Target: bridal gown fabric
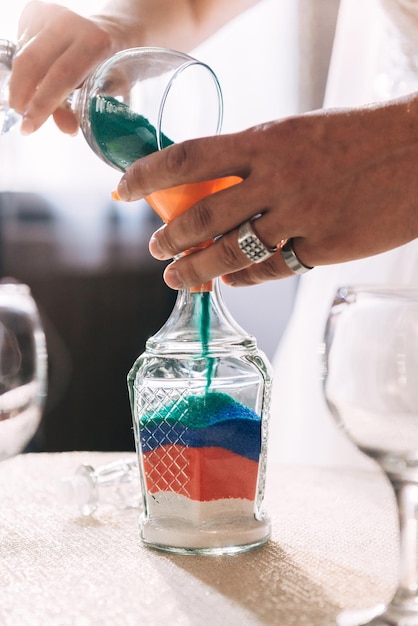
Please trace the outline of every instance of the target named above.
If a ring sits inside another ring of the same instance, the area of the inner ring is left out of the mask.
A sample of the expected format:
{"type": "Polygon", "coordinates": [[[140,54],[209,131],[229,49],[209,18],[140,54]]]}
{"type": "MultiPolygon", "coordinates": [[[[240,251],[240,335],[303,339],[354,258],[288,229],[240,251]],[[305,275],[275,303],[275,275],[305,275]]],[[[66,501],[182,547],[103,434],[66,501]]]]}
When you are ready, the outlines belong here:
{"type": "MultiPolygon", "coordinates": [[[[293,313],[274,361],[274,383],[270,443],[271,456],[283,462],[364,467],[370,468],[375,465],[355,448],[337,427],[326,406],[322,392],[320,351],[327,314],[337,287],[349,284],[386,284],[418,287],[418,239],[392,251],[366,259],[327,267],[318,267],[301,278],[293,313]]],[[[325,99],[325,107],[352,106],[398,96],[418,89],[418,0],[342,0],[339,13],[325,99]]]]}

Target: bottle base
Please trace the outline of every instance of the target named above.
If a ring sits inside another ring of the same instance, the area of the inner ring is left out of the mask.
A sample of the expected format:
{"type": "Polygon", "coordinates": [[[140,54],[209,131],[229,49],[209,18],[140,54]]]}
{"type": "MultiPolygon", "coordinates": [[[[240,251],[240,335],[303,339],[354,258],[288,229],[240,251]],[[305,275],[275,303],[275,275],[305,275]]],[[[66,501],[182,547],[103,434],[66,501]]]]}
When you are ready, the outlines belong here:
{"type": "Polygon", "coordinates": [[[141,538],[144,544],[152,548],[167,552],[181,554],[211,555],[236,554],[256,548],[266,543],[271,535],[271,524],[268,516],[259,518],[229,520],[228,522],[215,521],[199,526],[194,526],[182,520],[165,518],[156,520],[146,519],[141,519],[141,538]]]}

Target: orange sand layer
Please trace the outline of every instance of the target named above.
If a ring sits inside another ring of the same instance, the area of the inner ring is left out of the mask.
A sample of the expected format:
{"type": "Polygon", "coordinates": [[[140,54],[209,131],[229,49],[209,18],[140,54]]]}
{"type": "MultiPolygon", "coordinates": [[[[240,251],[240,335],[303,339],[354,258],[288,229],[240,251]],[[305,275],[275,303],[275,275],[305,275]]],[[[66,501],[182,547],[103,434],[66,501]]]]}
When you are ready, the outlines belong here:
{"type": "Polygon", "coordinates": [[[176,444],[170,444],[161,446],[142,455],[147,488],[150,493],[165,492],[172,492],[183,495],[193,500],[206,501],[228,498],[255,499],[258,471],[258,462],[249,459],[220,447],[208,447],[196,448],[186,447],[176,444]]]}

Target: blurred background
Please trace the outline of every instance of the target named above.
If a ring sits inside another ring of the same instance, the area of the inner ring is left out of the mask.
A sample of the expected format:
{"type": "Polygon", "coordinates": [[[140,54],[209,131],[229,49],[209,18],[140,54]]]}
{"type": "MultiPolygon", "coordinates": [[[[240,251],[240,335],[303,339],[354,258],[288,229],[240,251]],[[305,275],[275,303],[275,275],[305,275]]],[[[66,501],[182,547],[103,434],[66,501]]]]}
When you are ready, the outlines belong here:
{"type": "MultiPolygon", "coordinates": [[[[146,339],[162,326],[172,309],[175,296],[162,282],[163,265],[148,254],[148,239],[161,222],[144,201],[130,204],[114,203],[110,196],[120,177],[119,173],[103,163],[92,153],[81,135],[69,137],[59,132],[51,121],[31,137],[22,137],[18,130],[0,138],[0,274],[26,282],[30,287],[40,309],[46,331],[49,355],[49,395],[42,425],[30,448],[35,451],[88,450],[133,450],[132,428],[126,385],[126,375],[137,356],[144,350],[146,339]]],[[[224,132],[230,132],[321,105],[338,5],[338,0],[321,0],[321,12],[314,0],[265,0],[231,22],[191,54],[213,66],[221,83],[225,103],[224,132]],[[321,19],[321,35],[314,40],[311,27],[321,19]]],[[[229,311],[245,329],[256,336],[260,348],[272,359],[290,315],[297,286],[296,278],[243,289],[222,288],[229,311]]],[[[0,37],[16,41],[18,19],[26,1],[15,0],[2,10],[0,37]]],[[[81,13],[93,13],[102,3],[95,0],[67,0],[60,2],[81,13]]]]}

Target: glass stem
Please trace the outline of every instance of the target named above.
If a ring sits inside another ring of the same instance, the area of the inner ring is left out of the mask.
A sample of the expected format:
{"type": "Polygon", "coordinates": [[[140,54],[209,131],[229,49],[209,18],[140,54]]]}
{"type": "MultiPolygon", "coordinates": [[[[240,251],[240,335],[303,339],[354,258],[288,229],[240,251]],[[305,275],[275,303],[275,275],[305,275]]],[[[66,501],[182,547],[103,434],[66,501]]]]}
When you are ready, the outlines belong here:
{"type": "Polygon", "coordinates": [[[400,548],[399,585],[391,604],[409,610],[418,611],[417,546],[418,521],[417,517],[418,507],[418,484],[411,482],[400,480],[393,480],[393,477],[391,481],[394,488],[396,496],[399,516],[400,548]]]}

